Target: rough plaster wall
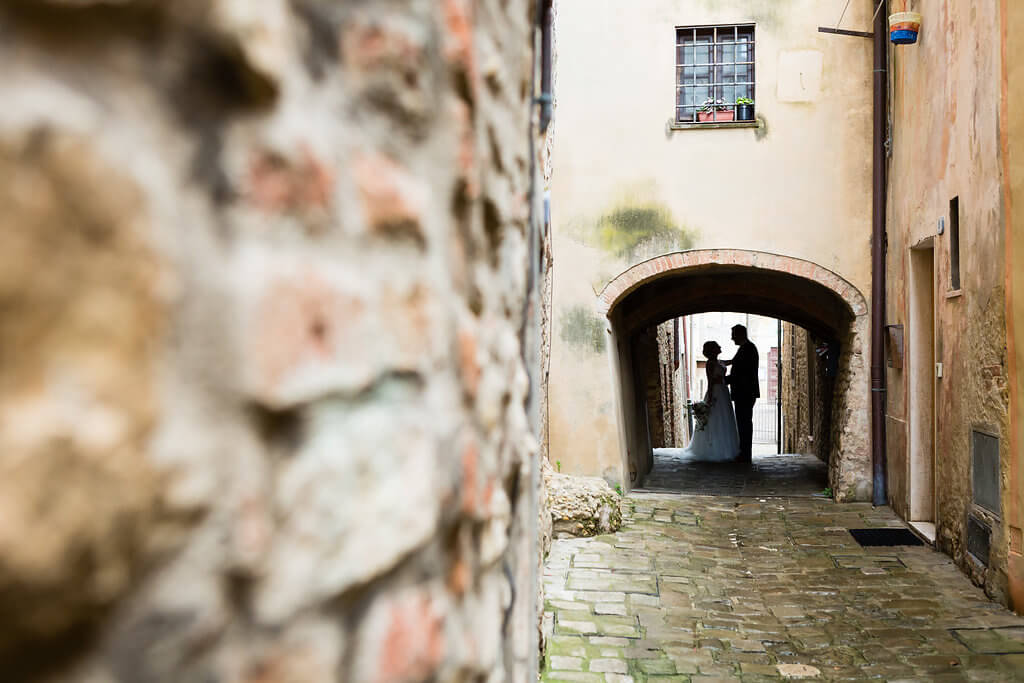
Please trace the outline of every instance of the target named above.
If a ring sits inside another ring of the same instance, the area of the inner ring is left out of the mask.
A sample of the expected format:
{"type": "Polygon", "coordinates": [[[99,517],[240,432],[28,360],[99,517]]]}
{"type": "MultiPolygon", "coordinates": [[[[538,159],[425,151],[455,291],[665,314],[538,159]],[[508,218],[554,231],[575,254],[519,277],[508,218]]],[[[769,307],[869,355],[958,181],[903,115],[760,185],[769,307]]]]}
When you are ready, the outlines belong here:
{"type": "Polygon", "coordinates": [[[808,377],[808,366],[806,353],[807,333],[803,328],[784,322],[783,355],[783,405],[785,432],[784,437],[784,447],[786,452],[804,454],[809,452],[809,443],[807,439],[810,429],[807,387],[808,377]]]}
{"type": "Polygon", "coordinates": [[[865,314],[854,319],[847,334],[839,341],[841,349],[837,377],[834,384],[831,417],[830,451],[834,454],[841,454],[845,464],[843,468],[838,467],[840,458],[830,457],[829,483],[837,502],[866,501],[871,499],[872,489],[869,377],[869,350],[870,336],[869,315],[865,314]]]}
{"type": "Polygon", "coordinates": [[[824,363],[819,360],[816,350],[819,341],[803,328],[789,324],[784,324],[784,347],[783,370],[784,376],[783,407],[785,418],[785,446],[788,452],[813,455],[828,463],[831,453],[831,425],[833,393],[832,382],[826,375],[824,363]],[[793,358],[795,352],[795,364],[793,358]]]}
{"type": "Polygon", "coordinates": [[[664,427],[663,442],[664,447],[674,448],[679,446],[679,437],[678,433],[679,423],[678,413],[679,407],[677,400],[678,389],[675,383],[675,369],[673,359],[675,343],[674,323],[670,320],[658,326],[658,358],[660,370],[661,386],[661,401],[662,419],[664,427]]]}
{"type": "MultiPolygon", "coordinates": [[[[670,399],[673,407],[674,431],[673,429],[674,440],[673,447],[681,448],[687,445],[689,438],[686,421],[685,401],[683,395],[684,378],[683,380],[684,365],[676,353],[676,347],[682,350],[682,340],[678,339],[678,343],[674,343],[672,349],[672,359],[668,369],[671,385],[670,399]]],[[[677,333],[676,329],[672,326],[671,330],[674,338],[678,334],[681,338],[681,333],[677,333]]]]}
{"type": "Polygon", "coordinates": [[[651,447],[659,448],[664,446],[666,424],[664,420],[662,380],[662,373],[659,355],[659,327],[652,327],[644,330],[637,335],[635,350],[636,363],[642,374],[646,415],[651,447]]]}
{"type": "MultiPolygon", "coordinates": [[[[938,545],[997,600],[1006,600],[1006,567],[1009,538],[1006,516],[999,520],[972,505],[970,435],[975,426],[999,434],[1003,461],[1000,476],[1005,510],[1009,489],[1009,429],[1005,307],[1004,197],[1002,192],[999,117],[1002,75],[999,41],[992,38],[992,25],[1000,16],[1000,3],[996,0],[973,3],[939,2],[925,11],[926,27],[914,48],[893,51],[893,149],[890,169],[887,322],[908,324],[908,249],[931,237],[936,251],[936,362],[943,362],[943,377],[938,383],[936,398],[937,527],[938,545]],[[962,288],[959,295],[946,296],[950,289],[949,231],[936,236],[938,217],[945,217],[948,225],[949,199],[959,196],[962,288]],[[971,560],[966,551],[966,520],[971,511],[992,523],[992,551],[987,570],[971,560]]],[[[907,372],[890,372],[888,413],[901,419],[908,389],[907,372]]],[[[905,448],[890,452],[889,457],[904,459],[890,465],[906,469],[905,448]]]]}
{"type": "Polygon", "coordinates": [[[811,452],[822,461],[828,461],[832,452],[832,445],[831,441],[832,433],[831,427],[832,409],[835,399],[834,378],[827,377],[825,363],[819,359],[816,352],[817,340],[809,337],[807,349],[808,364],[812,370],[814,377],[814,393],[812,407],[812,418],[814,422],[813,439],[811,452]]]}
{"type": "Polygon", "coordinates": [[[528,381],[520,344],[526,286],[530,10],[526,1],[364,2],[14,2],[0,2],[0,227],[6,247],[0,257],[0,339],[6,360],[0,383],[0,665],[7,680],[29,681],[52,669],[60,680],[134,681],[526,680],[533,676],[534,452],[526,410],[528,381]]]}
{"type": "Polygon", "coordinates": [[[817,353],[818,346],[827,343],[804,331],[803,354],[806,377],[806,396],[808,424],[807,453],[812,454],[824,461],[828,462],[831,452],[831,428],[832,406],[834,399],[834,378],[827,377],[827,361],[817,353]]]}
{"type": "Polygon", "coordinates": [[[676,382],[676,372],[673,360],[675,345],[674,323],[670,320],[647,330],[639,336],[638,351],[645,378],[648,419],[651,443],[654,448],[670,447],[679,447],[681,443],[679,409],[679,396],[680,390],[676,382]]]}

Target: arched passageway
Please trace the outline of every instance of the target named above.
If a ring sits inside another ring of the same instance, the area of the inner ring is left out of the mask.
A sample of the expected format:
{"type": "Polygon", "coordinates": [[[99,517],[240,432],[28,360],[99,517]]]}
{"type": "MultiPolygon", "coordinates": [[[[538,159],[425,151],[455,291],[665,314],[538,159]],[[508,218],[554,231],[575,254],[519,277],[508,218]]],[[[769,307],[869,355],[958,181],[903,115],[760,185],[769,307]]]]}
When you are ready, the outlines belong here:
{"type": "Polygon", "coordinates": [[[624,479],[630,487],[639,486],[652,468],[653,459],[645,412],[635,376],[635,341],[642,330],[671,318],[712,311],[731,311],[775,317],[797,325],[822,338],[834,341],[840,349],[832,406],[829,482],[838,500],[870,500],[871,470],[869,413],[870,384],[866,356],[869,340],[869,310],[862,294],[851,284],[830,270],[804,260],[761,252],[722,249],[687,251],[664,255],[633,266],[609,282],[598,297],[598,309],[609,321],[611,371],[617,398],[619,437],[624,479]]]}

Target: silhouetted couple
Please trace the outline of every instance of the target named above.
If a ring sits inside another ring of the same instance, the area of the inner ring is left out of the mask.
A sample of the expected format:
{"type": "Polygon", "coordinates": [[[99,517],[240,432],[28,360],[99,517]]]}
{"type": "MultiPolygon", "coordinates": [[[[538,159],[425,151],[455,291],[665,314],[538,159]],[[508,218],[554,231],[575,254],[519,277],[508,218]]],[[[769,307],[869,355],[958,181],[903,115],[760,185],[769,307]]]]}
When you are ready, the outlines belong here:
{"type": "Polygon", "coordinates": [[[732,328],[731,338],[738,348],[732,360],[719,360],[722,349],[717,342],[707,341],[701,350],[707,359],[706,368],[708,387],[698,419],[698,424],[690,444],[683,452],[692,460],[723,462],[735,461],[750,463],[752,458],[753,407],[759,395],[758,368],[759,357],[756,347],[748,338],[745,326],[737,325],[732,328]],[[731,366],[731,371],[726,375],[726,366],[731,366]]]}

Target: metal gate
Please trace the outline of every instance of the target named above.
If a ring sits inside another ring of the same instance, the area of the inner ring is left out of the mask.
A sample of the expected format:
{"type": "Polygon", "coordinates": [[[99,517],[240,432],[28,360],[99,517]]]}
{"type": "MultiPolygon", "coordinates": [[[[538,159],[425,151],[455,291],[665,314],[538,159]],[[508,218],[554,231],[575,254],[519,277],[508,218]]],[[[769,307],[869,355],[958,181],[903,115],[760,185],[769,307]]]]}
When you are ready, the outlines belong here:
{"type": "Polygon", "coordinates": [[[769,403],[760,401],[754,406],[753,417],[753,442],[760,444],[777,444],[777,419],[778,415],[777,411],[777,407],[774,401],[769,403]]]}

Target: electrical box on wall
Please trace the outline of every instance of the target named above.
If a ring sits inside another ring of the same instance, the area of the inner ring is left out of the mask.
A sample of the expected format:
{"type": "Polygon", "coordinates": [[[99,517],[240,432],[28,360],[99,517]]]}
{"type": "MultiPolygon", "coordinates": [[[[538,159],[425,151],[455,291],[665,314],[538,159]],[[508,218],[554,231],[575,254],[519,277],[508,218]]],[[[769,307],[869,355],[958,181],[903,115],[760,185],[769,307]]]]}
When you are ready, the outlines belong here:
{"type": "Polygon", "coordinates": [[[938,378],[942,378],[943,376],[943,363],[937,361],[936,366],[936,377],[938,378]]]}

